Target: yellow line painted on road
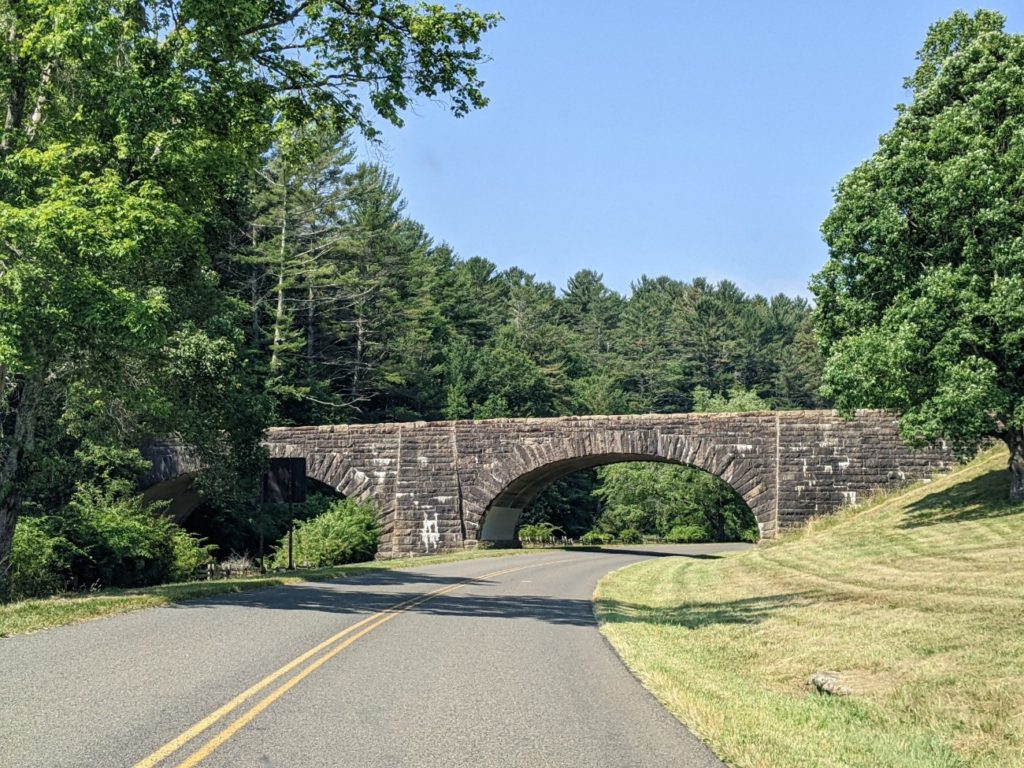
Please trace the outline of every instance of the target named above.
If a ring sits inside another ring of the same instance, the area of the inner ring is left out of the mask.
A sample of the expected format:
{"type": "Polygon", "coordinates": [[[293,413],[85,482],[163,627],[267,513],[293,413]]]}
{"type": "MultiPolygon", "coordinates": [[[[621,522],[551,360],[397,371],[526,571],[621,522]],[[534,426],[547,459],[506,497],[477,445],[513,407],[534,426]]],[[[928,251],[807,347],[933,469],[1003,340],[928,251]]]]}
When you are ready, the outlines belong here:
{"type": "Polygon", "coordinates": [[[340,632],[287,664],[255,684],[219,708],[186,731],[141,761],[132,768],[151,768],[224,717],[257,693],[317,653],[346,635],[377,618],[381,614],[375,614],[364,619],[340,632]]]}
{"type": "Polygon", "coordinates": [[[177,767],[191,768],[218,748],[249,722],[295,685],[336,655],[365,635],[405,611],[427,601],[480,581],[522,570],[567,562],[573,558],[559,560],[500,570],[462,581],[404,601],[363,619],[332,636],[256,683],[136,764],[132,768],[152,768],[179,750],[183,746],[214,725],[255,695],[317,654],[343,639],[342,643],[321,657],[269,694],[177,767]]]}

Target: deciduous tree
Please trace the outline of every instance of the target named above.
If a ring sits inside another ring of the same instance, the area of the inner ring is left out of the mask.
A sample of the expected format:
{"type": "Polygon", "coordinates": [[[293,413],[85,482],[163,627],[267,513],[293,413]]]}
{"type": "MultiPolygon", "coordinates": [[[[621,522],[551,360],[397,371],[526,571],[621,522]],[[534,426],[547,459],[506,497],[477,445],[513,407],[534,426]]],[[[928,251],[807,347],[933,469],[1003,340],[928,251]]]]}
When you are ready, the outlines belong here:
{"type": "Polygon", "coordinates": [[[391,0],[136,0],[8,0],[0,6],[0,388],[0,582],[46,401],[59,425],[114,441],[165,426],[195,441],[245,462],[252,460],[262,424],[259,413],[239,411],[249,376],[238,327],[209,267],[224,244],[226,223],[268,148],[274,125],[283,120],[298,126],[311,118],[342,132],[354,127],[373,136],[375,115],[396,124],[414,98],[446,98],[457,116],[486,103],[479,87],[480,36],[498,21],[497,15],[391,0]]]}
{"type": "Polygon", "coordinates": [[[919,55],[917,72],[905,81],[912,101],[901,107],[893,129],[881,138],[878,151],[839,183],[834,206],[822,229],[831,255],[811,284],[818,302],[817,325],[826,361],[825,392],[845,411],[867,406],[902,410],[903,436],[919,445],[944,438],[966,457],[988,438],[998,438],[1010,446],[1011,497],[1024,500],[1024,188],[1024,37],[1005,33],[1001,14],[981,10],[972,16],[960,11],[931,27],[919,55]]]}

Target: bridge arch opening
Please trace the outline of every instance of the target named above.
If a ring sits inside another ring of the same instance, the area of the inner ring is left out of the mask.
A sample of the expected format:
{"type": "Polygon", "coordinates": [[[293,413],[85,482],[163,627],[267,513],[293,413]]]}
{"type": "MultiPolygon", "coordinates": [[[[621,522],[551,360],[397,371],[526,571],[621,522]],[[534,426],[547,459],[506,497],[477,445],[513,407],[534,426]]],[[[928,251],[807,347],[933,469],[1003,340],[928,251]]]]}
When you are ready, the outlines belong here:
{"type": "Polygon", "coordinates": [[[287,532],[290,514],[294,520],[303,520],[320,513],[324,505],[315,501],[315,496],[330,500],[347,498],[336,487],[310,474],[307,467],[306,483],[307,503],[295,503],[289,511],[286,504],[262,504],[252,510],[252,514],[243,516],[222,508],[199,491],[195,472],[187,472],[148,486],[142,492],[144,503],[163,502],[168,503],[162,514],[185,529],[217,547],[215,556],[220,560],[235,553],[258,556],[260,551],[261,531],[264,550],[276,543],[287,532]]]}
{"type": "MultiPolygon", "coordinates": [[[[757,519],[749,503],[728,481],[700,467],[656,455],[627,453],[602,453],[555,460],[520,474],[504,486],[485,508],[478,529],[478,540],[496,546],[514,546],[519,544],[518,530],[524,519],[536,518],[530,513],[534,505],[545,500],[546,493],[562,480],[586,471],[613,465],[661,465],[662,481],[681,489],[689,484],[691,494],[696,491],[694,479],[703,478],[702,491],[712,497],[701,499],[710,511],[713,505],[727,506],[716,519],[712,514],[707,521],[709,541],[740,540],[749,535],[760,539],[764,534],[762,521],[757,519]],[[727,533],[723,515],[727,512],[733,516],[727,533]]],[[[672,527],[660,518],[653,531],[649,528],[641,533],[665,539],[672,527]]],[[[614,522],[608,519],[609,505],[601,504],[602,526],[614,526],[614,522]]],[[[672,505],[670,499],[651,499],[659,505],[672,505]]],[[[679,521],[685,517],[684,510],[680,510],[679,521]]],[[[651,490],[651,495],[656,497],[659,491],[651,490]]]]}

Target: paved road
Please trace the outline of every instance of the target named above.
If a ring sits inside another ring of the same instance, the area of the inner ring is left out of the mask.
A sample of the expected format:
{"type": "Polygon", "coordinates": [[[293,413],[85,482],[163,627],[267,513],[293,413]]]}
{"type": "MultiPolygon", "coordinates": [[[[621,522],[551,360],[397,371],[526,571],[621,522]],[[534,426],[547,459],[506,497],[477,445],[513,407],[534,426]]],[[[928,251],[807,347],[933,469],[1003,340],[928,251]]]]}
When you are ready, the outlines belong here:
{"type": "MultiPolygon", "coordinates": [[[[590,598],[597,581],[607,572],[656,554],[645,552],[562,552],[469,561],[434,567],[376,573],[333,583],[313,583],[203,600],[0,640],[0,766],[102,768],[118,766],[391,767],[614,767],[721,766],[711,753],[656,702],[627,671],[595,628],[590,598]]],[[[708,557],[724,547],[660,547],[660,553],[708,557]]]]}

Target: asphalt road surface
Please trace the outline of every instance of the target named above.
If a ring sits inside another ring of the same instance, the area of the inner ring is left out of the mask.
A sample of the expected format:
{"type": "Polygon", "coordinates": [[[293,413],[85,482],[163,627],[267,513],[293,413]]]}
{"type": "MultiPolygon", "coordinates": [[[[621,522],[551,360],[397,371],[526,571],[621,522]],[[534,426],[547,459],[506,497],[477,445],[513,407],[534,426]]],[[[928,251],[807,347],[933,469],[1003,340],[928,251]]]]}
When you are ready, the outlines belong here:
{"type": "Polygon", "coordinates": [[[703,767],[723,765],[639,685],[597,631],[590,598],[597,582],[607,572],[658,554],[712,557],[728,544],[611,551],[550,553],[475,560],[432,567],[375,573],[331,583],[310,583],[196,601],[0,640],[0,767],[62,768],[198,766],[408,768],[566,767],[703,767]]]}

